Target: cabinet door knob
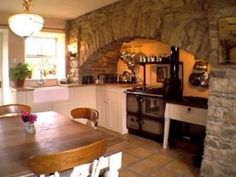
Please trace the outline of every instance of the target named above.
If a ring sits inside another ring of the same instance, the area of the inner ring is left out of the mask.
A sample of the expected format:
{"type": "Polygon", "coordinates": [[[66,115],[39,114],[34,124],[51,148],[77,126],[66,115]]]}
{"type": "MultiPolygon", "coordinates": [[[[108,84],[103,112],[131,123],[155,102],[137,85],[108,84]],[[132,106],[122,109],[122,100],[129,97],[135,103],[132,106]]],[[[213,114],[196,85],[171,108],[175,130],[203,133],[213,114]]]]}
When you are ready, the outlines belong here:
{"type": "Polygon", "coordinates": [[[191,112],[191,108],[190,107],[186,110],[189,112],[191,112]]]}

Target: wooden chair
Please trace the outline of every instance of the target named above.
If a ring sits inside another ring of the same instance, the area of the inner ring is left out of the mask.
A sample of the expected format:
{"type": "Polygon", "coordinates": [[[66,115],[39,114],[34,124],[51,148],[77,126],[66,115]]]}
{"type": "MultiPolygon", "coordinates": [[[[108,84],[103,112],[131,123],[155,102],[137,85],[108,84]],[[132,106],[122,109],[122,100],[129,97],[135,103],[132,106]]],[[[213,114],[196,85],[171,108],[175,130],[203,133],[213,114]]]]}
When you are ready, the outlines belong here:
{"type": "Polygon", "coordinates": [[[79,121],[80,122],[92,127],[97,128],[98,124],[99,114],[97,110],[90,108],[76,108],[71,110],[71,115],[73,118],[74,119],[79,121]],[[84,122],[83,120],[81,122],[80,119],[88,119],[84,122]]]}
{"type": "Polygon", "coordinates": [[[105,152],[107,147],[107,144],[105,139],[96,142],[85,146],[66,151],[41,155],[37,155],[30,158],[27,163],[32,172],[33,172],[41,177],[43,177],[46,175],[60,176],[60,175],[64,176],[77,176],[86,177],[89,175],[92,177],[98,177],[100,172],[101,164],[98,160],[102,160],[102,156],[105,152]],[[69,175],[68,172],[72,173],[69,175]]]}
{"type": "Polygon", "coordinates": [[[23,112],[31,112],[31,107],[27,105],[21,104],[6,104],[8,105],[4,105],[0,106],[0,117],[7,117],[19,115],[22,115],[23,112]]]}

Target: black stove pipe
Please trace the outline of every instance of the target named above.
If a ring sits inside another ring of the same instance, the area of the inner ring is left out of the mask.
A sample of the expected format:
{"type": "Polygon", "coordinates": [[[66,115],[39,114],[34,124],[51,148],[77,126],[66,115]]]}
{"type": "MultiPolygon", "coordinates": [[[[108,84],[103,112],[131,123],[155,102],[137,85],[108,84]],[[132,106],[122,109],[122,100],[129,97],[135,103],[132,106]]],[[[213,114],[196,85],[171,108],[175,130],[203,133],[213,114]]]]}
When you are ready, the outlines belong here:
{"type": "Polygon", "coordinates": [[[174,46],[171,46],[171,50],[170,61],[170,79],[171,77],[176,78],[180,77],[179,76],[178,72],[179,74],[179,48],[174,46]]]}
{"type": "Polygon", "coordinates": [[[182,100],[182,86],[181,81],[179,77],[179,48],[174,46],[171,46],[170,64],[170,78],[166,80],[165,80],[164,84],[164,88],[165,94],[166,99],[173,100],[182,100]]]}

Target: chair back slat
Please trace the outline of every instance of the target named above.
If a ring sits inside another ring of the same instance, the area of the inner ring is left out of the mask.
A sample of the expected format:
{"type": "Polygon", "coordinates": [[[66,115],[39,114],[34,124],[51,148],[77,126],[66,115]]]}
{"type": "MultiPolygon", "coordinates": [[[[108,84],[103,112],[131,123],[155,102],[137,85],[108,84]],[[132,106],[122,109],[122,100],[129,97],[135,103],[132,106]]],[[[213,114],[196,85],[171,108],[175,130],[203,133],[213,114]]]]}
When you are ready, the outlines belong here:
{"type": "Polygon", "coordinates": [[[11,116],[20,115],[24,112],[31,112],[31,107],[27,105],[21,104],[6,104],[8,105],[4,105],[0,106],[0,117],[4,117],[11,116]]]}
{"type": "Polygon", "coordinates": [[[44,174],[48,174],[56,172],[64,171],[83,164],[89,163],[100,157],[104,154],[106,150],[107,144],[105,139],[96,142],[85,146],[66,151],[41,155],[37,155],[32,157],[28,160],[28,165],[32,172],[33,172],[38,175],[44,174]]]}
{"type": "Polygon", "coordinates": [[[73,119],[85,118],[93,122],[94,122],[95,127],[97,127],[99,116],[99,114],[97,110],[90,108],[76,108],[71,110],[71,115],[73,119]]]}

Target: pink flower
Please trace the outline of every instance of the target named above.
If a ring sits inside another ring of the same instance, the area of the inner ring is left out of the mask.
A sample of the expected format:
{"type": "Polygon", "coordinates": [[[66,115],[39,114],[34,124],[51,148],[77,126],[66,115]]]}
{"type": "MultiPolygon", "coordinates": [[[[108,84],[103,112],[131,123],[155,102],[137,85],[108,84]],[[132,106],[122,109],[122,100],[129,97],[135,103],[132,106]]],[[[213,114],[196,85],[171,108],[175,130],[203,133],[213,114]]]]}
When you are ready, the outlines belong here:
{"type": "Polygon", "coordinates": [[[37,115],[32,113],[27,112],[23,112],[22,116],[21,117],[24,122],[28,122],[33,123],[37,120],[37,115]]]}

